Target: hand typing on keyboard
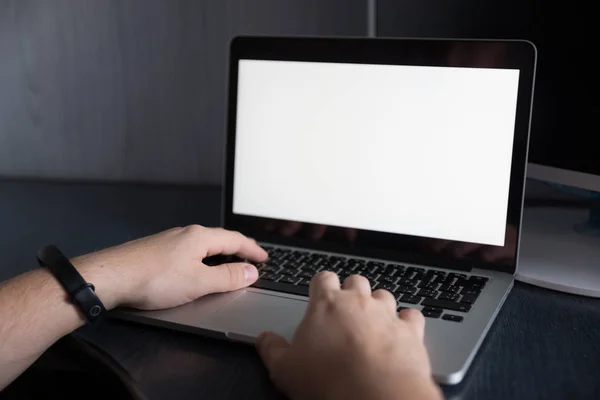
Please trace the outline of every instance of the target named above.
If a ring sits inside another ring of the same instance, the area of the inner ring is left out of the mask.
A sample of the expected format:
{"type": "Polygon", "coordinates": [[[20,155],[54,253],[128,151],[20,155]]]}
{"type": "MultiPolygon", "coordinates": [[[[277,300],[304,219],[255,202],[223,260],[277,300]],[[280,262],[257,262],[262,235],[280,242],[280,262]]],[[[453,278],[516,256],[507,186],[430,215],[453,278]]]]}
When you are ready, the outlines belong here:
{"type": "Polygon", "coordinates": [[[396,301],[393,295],[384,289],[371,292],[371,283],[364,277],[355,274],[344,280],[342,287],[337,274],[330,272],[321,272],[312,279],[309,288],[309,304],[304,318],[299,326],[291,343],[273,333],[263,333],[257,340],[257,348],[275,384],[292,399],[404,399],[441,399],[442,395],[432,380],[428,356],[423,342],[425,321],[421,313],[413,309],[406,309],[396,315],[396,301]]]}
{"type": "MultiPolygon", "coordinates": [[[[256,267],[246,262],[225,263],[211,268],[203,261],[208,257],[221,254],[228,255],[237,254],[240,258],[259,262],[266,261],[268,254],[253,240],[237,232],[192,225],[184,228],[176,228],[110,248],[75,258],[71,262],[84,279],[94,285],[94,290],[107,310],[120,306],[128,306],[143,309],[159,309],[177,306],[191,301],[208,294],[236,290],[254,283],[259,276],[256,267]]],[[[66,292],[46,268],[32,271],[0,284],[0,320],[2,324],[0,331],[0,391],[40,356],[46,349],[60,338],[81,326],[85,320],[71,302],[67,301],[66,292]]]]}

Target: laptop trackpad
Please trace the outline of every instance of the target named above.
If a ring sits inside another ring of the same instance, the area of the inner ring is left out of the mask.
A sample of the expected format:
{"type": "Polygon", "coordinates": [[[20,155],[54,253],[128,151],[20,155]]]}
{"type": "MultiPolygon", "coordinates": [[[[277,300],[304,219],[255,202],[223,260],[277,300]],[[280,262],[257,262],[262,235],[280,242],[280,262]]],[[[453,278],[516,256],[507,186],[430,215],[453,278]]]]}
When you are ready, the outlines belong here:
{"type": "Polygon", "coordinates": [[[218,331],[226,332],[227,337],[232,340],[253,343],[256,337],[263,331],[272,331],[290,340],[303,316],[307,305],[307,301],[297,300],[268,294],[246,291],[224,306],[220,307],[217,311],[201,320],[201,326],[218,331]]]}

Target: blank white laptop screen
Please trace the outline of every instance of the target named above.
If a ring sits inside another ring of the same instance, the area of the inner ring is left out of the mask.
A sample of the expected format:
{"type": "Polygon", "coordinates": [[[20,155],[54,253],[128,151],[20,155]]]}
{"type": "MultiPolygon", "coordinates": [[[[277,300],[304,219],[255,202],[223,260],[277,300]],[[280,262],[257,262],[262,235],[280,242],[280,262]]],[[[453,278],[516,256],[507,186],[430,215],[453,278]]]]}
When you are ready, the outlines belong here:
{"type": "Polygon", "coordinates": [[[252,60],[240,60],[239,64],[233,204],[233,212],[237,214],[500,246],[504,245],[519,75],[519,70],[252,60]]]}

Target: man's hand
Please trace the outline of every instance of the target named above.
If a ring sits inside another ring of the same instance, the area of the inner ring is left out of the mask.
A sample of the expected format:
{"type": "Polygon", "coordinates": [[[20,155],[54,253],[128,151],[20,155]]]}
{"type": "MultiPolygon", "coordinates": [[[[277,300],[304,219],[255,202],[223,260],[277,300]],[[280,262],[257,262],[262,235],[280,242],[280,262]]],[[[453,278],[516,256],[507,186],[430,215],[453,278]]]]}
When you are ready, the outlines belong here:
{"type": "MultiPolygon", "coordinates": [[[[178,228],[70,260],[86,280],[95,285],[96,293],[108,310],[118,306],[129,306],[144,309],[155,309],[172,307],[186,303],[206,294],[234,290],[250,285],[258,278],[257,268],[249,264],[239,263],[208,267],[201,262],[205,257],[220,254],[236,254],[245,259],[264,261],[268,254],[252,240],[239,233],[196,226],[190,226],[185,228],[178,228]]],[[[85,321],[83,316],[69,300],[65,291],[47,269],[41,268],[21,275],[0,285],[0,367],[0,391],[40,356],[52,343],[81,326],[85,321]]]]}
{"type": "Polygon", "coordinates": [[[265,260],[269,255],[254,241],[237,232],[228,231],[218,228],[207,228],[195,225],[183,228],[176,228],[71,260],[87,281],[96,284],[98,295],[108,309],[118,306],[127,306],[143,309],[157,309],[173,307],[192,301],[206,294],[236,290],[254,283],[258,277],[258,273],[254,265],[242,263],[225,264],[214,267],[207,267],[202,261],[205,257],[221,254],[229,255],[236,254],[242,258],[260,262],[265,260]]]}
{"type": "Polygon", "coordinates": [[[291,342],[273,333],[263,333],[257,340],[257,348],[276,386],[293,400],[310,399],[441,399],[441,393],[432,380],[430,366],[423,340],[425,323],[423,315],[416,310],[408,309],[396,315],[396,302],[391,293],[380,289],[372,293],[367,279],[357,275],[346,278],[342,288],[336,274],[329,272],[319,273],[311,282],[307,311],[291,342]]]}

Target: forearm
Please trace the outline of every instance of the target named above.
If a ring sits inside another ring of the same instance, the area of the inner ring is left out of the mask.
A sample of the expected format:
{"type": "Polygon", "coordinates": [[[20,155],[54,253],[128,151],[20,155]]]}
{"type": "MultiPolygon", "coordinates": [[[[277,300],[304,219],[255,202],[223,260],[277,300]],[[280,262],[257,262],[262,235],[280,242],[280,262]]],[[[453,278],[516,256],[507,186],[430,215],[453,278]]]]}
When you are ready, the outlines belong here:
{"type": "MultiPolygon", "coordinates": [[[[38,269],[17,277],[0,285],[0,391],[26,369],[49,347],[56,341],[84,324],[85,320],[75,304],[70,302],[66,292],[47,269],[38,269]]],[[[95,285],[97,294],[109,310],[116,305],[111,282],[111,276],[107,273],[103,273],[100,268],[87,268],[83,264],[77,267],[84,278],[95,285]]]]}

